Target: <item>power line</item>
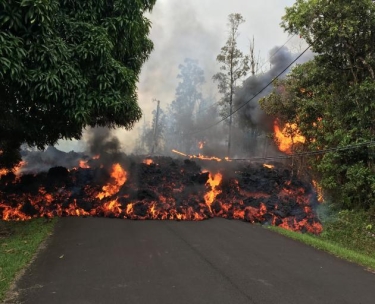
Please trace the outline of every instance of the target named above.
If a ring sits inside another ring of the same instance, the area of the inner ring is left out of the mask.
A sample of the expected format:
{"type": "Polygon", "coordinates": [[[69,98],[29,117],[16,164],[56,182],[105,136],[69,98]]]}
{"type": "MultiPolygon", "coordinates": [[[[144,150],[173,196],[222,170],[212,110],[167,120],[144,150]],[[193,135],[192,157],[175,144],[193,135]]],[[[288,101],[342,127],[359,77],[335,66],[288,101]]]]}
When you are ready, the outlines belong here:
{"type": "Polygon", "coordinates": [[[253,97],[246,101],[235,110],[229,115],[226,116],[219,121],[205,128],[191,133],[186,135],[194,135],[201,132],[205,131],[215,126],[224,121],[237,112],[254,99],[259,95],[267,88],[278,78],[294,64],[310,47],[310,45],[298,56],[281,72],[275,77],[264,87],[259,91],[253,97]]]}
{"type": "Polygon", "coordinates": [[[256,73],[258,73],[258,72],[265,64],[269,63],[274,56],[281,50],[282,50],[285,45],[295,36],[297,35],[295,34],[293,34],[281,47],[276,50],[264,64],[263,62],[263,65],[257,69],[256,73]]]}
{"type": "Polygon", "coordinates": [[[296,153],[288,155],[263,157],[241,158],[232,158],[228,160],[233,161],[242,161],[261,160],[270,160],[285,159],[297,157],[308,156],[318,155],[328,153],[330,152],[343,151],[359,148],[366,146],[370,147],[371,146],[375,146],[375,141],[368,141],[362,143],[350,145],[343,147],[331,148],[320,150],[306,152],[296,153]]]}
{"type": "Polygon", "coordinates": [[[213,160],[220,161],[224,160],[229,161],[245,161],[268,160],[276,160],[293,158],[298,157],[318,155],[327,153],[331,152],[342,151],[350,150],[366,146],[370,147],[371,146],[375,146],[375,141],[368,141],[366,142],[349,145],[342,147],[331,148],[320,150],[305,152],[291,154],[287,155],[258,157],[244,158],[229,158],[221,159],[216,157],[200,156],[189,155],[178,151],[173,151],[173,152],[181,155],[204,160],[213,160]]]}
{"type": "MultiPolygon", "coordinates": [[[[278,52],[282,50],[287,43],[295,36],[297,35],[295,34],[294,34],[290,37],[289,37],[287,41],[272,54],[267,61],[262,64],[262,66],[258,67],[255,73],[258,74],[258,73],[263,67],[264,66],[271,61],[271,60],[278,52]]],[[[221,102],[219,101],[197,112],[197,114],[202,113],[211,108],[219,104],[221,102]]]]}

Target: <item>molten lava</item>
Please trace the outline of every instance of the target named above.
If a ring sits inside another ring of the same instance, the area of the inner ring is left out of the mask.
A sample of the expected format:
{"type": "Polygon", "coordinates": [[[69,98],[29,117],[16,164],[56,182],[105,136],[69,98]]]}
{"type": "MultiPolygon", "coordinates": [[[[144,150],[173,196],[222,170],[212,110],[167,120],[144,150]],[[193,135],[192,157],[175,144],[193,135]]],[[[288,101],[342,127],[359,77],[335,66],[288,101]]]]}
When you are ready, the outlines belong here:
{"type": "Polygon", "coordinates": [[[280,151],[285,152],[283,153],[291,154],[292,152],[293,145],[297,143],[303,143],[306,141],[305,137],[299,134],[298,128],[296,124],[291,124],[287,123],[281,131],[278,121],[276,120],[274,123],[274,133],[276,142],[280,151]]]}
{"type": "Polygon", "coordinates": [[[100,164],[90,163],[90,168],[75,168],[68,170],[62,167],[51,168],[48,172],[16,177],[10,173],[0,177],[0,218],[4,220],[26,220],[37,217],[72,216],[100,216],[142,220],[146,219],[167,220],[201,220],[218,217],[275,225],[297,231],[319,233],[323,230],[314,211],[317,201],[312,185],[301,181],[285,167],[266,168],[261,165],[253,164],[246,166],[231,162],[226,169],[215,174],[201,170],[197,163],[189,159],[181,160],[164,157],[153,158],[149,164],[141,159],[131,159],[123,162],[129,164],[126,171],[124,164],[116,163],[107,169],[100,164]]]}

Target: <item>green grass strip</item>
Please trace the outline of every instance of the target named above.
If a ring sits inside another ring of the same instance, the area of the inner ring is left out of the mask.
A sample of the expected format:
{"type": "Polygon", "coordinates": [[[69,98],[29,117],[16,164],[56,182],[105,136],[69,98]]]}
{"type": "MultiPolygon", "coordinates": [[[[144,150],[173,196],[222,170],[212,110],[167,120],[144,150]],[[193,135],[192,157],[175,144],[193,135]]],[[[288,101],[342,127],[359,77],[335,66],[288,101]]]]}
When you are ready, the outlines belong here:
{"type": "Polygon", "coordinates": [[[48,222],[44,219],[33,219],[33,220],[22,222],[10,222],[0,221],[0,304],[4,299],[5,295],[15,277],[19,271],[29,264],[37,251],[40,245],[51,233],[56,220],[48,221],[48,222]]]}
{"type": "Polygon", "coordinates": [[[332,242],[313,235],[290,231],[279,227],[269,226],[268,229],[269,229],[283,235],[311,246],[320,250],[322,250],[332,254],[338,257],[358,264],[366,267],[372,270],[375,270],[375,259],[362,253],[351,250],[343,247],[337,244],[332,242]]]}

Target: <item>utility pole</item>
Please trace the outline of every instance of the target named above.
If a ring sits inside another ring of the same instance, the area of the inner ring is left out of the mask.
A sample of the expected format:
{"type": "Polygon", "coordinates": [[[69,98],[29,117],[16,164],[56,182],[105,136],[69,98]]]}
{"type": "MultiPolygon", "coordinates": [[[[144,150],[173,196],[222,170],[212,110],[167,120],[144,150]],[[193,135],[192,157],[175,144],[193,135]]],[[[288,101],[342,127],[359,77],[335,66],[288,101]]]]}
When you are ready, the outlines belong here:
{"type": "Polygon", "coordinates": [[[160,102],[160,100],[153,99],[155,100],[152,101],[157,101],[157,108],[155,122],[154,126],[153,139],[153,143],[151,153],[152,156],[154,153],[155,148],[157,141],[156,135],[157,133],[157,128],[159,116],[160,102]]]}

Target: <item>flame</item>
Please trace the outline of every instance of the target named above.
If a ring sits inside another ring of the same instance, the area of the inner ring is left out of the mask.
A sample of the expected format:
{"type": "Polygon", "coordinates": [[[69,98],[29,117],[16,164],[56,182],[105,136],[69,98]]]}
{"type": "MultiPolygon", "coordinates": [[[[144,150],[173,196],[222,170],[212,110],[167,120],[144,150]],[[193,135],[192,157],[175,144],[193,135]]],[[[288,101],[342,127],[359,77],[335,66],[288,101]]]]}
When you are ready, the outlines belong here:
{"type": "Polygon", "coordinates": [[[312,180],[312,183],[317,195],[317,199],[319,203],[323,203],[324,202],[323,191],[322,187],[319,184],[316,180],[312,180]]]}
{"type": "Polygon", "coordinates": [[[267,164],[263,164],[263,167],[266,168],[270,169],[274,169],[276,167],[273,165],[267,164]]]}
{"type": "Polygon", "coordinates": [[[199,141],[198,145],[199,149],[203,149],[205,142],[203,141],[199,141]]]}
{"type": "Polygon", "coordinates": [[[119,163],[117,163],[112,166],[112,170],[111,177],[113,178],[114,182],[115,183],[109,183],[101,189],[104,190],[96,196],[97,198],[102,199],[105,197],[108,197],[113,195],[117,193],[122,185],[126,182],[127,177],[126,175],[126,171],[121,167],[119,163]]]}
{"type": "Polygon", "coordinates": [[[149,158],[146,159],[145,160],[144,158],[143,163],[147,165],[151,165],[153,162],[153,160],[149,158]]]}
{"type": "Polygon", "coordinates": [[[204,198],[207,205],[210,209],[211,211],[211,205],[213,202],[216,196],[221,193],[221,190],[216,189],[216,188],[221,182],[222,178],[222,174],[221,173],[217,173],[212,176],[213,175],[209,174],[209,178],[206,184],[209,185],[210,185],[211,189],[208,193],[205,194],[204,198]]]}
{"type": "Polygon", "coordinates": [[[274,132],[275,136],[278,146],[279,150],[288,154],[292,154],[292,148],[295,143],[304,143],[306,139],[303,135],[298,134],[299,132],[297,125],[295,124],[286,123],[283,129],[281,130],[277,120],[275,120],[274,125],[274,132]],[[293,136],[289,134],[293,132],[293,136]]]}
{"type": "Polygon", "coordinates": [[[100,154],[96,154],[98,155],[95,155],[91,158],[94,160],[96,160],[100,158],[100,154]]]}

